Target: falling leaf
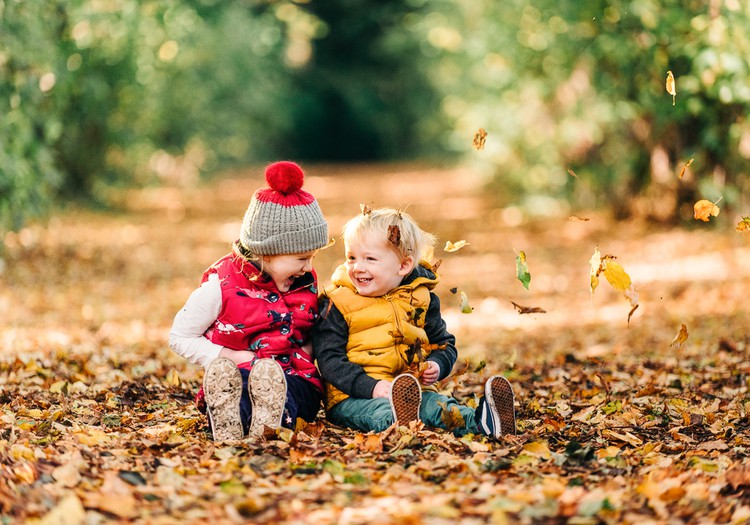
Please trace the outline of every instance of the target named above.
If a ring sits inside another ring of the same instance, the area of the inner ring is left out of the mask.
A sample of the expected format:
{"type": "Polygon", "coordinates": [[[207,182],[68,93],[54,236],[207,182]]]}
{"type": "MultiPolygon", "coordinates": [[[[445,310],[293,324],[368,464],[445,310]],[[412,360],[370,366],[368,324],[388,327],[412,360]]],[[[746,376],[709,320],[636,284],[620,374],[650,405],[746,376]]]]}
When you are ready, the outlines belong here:
{"type": "Polygon", "coordinates": [[[526,255],[524,251],[520,251],[515,261],[516,264],[517,278],[523,285],[528,291],[529,285],[531,278],[526,260],[526,255]]]}
{"type": "Polygon", "coordinates": [[[590,292],[593,294],[598,285],[599,281],[598,277],[601,271],[601,264],[602,264],[600,251],[599,251],[597,246],[590,260],[590,292]]]}
{"type": "Polygon", "coordinates": [[[585,221],[583,222],[590,221],[590,219],[588,218],[583,217],[572,215],[574,216],[569,216],[569,218],[568,219],[572,221],[585,221]]]}
{"type": "Polygon", "coordinates": [[[576,173],[570,168],[567,168],[567,172],[572,176],[576,178],[578,177],[576,173]]]}
{"type": "Polygon", "coordinates": [[[449,252],[455,252],[459,250],[470,243],[464,240],[460,240],[455,243],[450,242],[452,241],[447,241],[445,246],[444,251],[449,252]]]}
{"type": "Polygon", "coordinates": [[[736,231],[742,232],[746,232],[750,231],[750,217],[745,217],[743,216],[741,221],[739,222],[738,223],[736,227],[736,231]]]}
{"type": "Polygon", "coordinates": [[[487,131],[483,128],[479,128],[475,134],[473,140],[473,145],[477,150],[481,150],[484,148],[487,135],[487,131]]]}
{"type": "Polygon", "coordinates": [[[689,334],[686,325],[682,323],[679,332],[671,342],[670,347],[673,346],[681,347],[685,342],[688,338],[689,334]]]}
{"type": "Polygon", "coordinates": [[[631,318],[636,309],[638,309],[639,305],[637,304],[635,304],[631,309],[628,314],[627,320],[629,325],[629,323],[631,318]]]}
{"type": "Polygon", "coordinates": [[[614,256],[608,255],[604,255],[602,272],[607,280],[616,290],[625,292],[632,284],[630,276],[625,271],[621,265],[610,259],[614,256]]]}
{"type": "Polygon", "coordinates": [[[401,241],[401,237],[400,228],[396,225],[390,225],[388,228],[388,241],[396,247],[399,248],[401,241]]]}
{"type": "Polygon", "coordinates": [[[460,291],[460,311],[467,314],[471,313],[475,309],[469,305],[468,297],[464,291],[460,291]]]}
{"type": "Polygon", "coordinates": [[[546,310],[539,307],[528,307],[520,305],[512,301],[510,301],[517,310],[519,314],[543,313],[547,313],[546,310]]]}
{"type": "Polygon", "coordinates": [[[360,204],[360,207],[362,215],[369,215],[372,211],[372,209],[366,204],[360,204]]]}
{"type": "Polygon", "coordinates": [[[458,288],[457,287],[453,287],[448,290],[453,294],[456,294],[458,292],[458,288]]]}
{"type": "Polygon", "coordinates": [[[672,71],[668,71],[666,81],[666,91],[673,96],[673,106],[675,105],[676,95],[676,85],[674,77],[672,71]]]}
{"type": "Polygon", "coordinates": [[[704,199],[700,200],[694,204],[694,218],[697,220],[701,220],[705,222],[709,221],[710,216],[718,216],[720,212],[720,208],[716,205],[721,199],[721,198],[715,202],[717,203],[711,203],[713,202],[704,199]]]}
{"type": "Polygon", "coordinates": [[[694,159],[695,158],[691,158],[684,164],[679,174],[679,178],[682,179],[685,173],[687,168],[693,163],[694,159]]]}

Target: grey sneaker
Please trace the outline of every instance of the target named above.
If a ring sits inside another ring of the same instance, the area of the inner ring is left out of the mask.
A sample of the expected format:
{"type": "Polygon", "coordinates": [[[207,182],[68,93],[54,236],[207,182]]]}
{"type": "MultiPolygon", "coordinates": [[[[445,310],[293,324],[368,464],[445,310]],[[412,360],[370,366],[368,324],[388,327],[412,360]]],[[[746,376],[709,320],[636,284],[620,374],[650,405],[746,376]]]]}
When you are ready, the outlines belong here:
{"type": "Polygon", "coordinates": [[[239,369],[231,360],[224,358],[217,358],[209,364],[204,375],[203,386],[208,415],[214,441],[242,440],[243,436],[243,430],[240,415],[240,403],[242,388],[242,379],[239,369]]]}
{"type": "Polygon", "coordinates": [[[485,395],[480,401],[480,417],[479,426],[483,433],[494,438],[499,438],[503,435],[515,434],[516,430],[515,422],[514,393],[508,380],[504,376],[496,375],[489,378],[485,384],[485,395]]]}
{"type": "Polygon", "coordinates": [[[396,377],[392,383],[389,397],[394,420],[400,425],[408,425],[409,422],[419,420],[419,414],[422,392],[418,381],[414,376],[407,374],[403,374],[396,377]]]}
{"type": "Polygon", "coordinates": [[[248,433],[248,439],[258,439],[263,435],[264,427],[277,428],[281,426],[281,421],[286,401],[287,387],[286,377],[280,365],[274,359],[266,358],[255,361],[248,380],[248,389],[252,406],[252,416],[248,433]]]}

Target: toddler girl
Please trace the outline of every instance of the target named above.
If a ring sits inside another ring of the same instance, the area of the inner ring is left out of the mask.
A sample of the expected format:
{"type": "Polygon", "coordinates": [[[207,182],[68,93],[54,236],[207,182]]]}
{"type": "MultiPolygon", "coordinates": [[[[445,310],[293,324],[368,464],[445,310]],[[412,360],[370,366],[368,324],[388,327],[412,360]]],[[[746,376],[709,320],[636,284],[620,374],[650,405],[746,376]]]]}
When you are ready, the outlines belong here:
{"type": "Polygon", "coordinates": [[[302,169],[294,162],[277,162],[266,167],[265,176],[270,187],[256,191],[244,216],[239,238],[233,243],[232,251],[211,265],[203,274],[201,286],[193,292],[174,320],[169,339],[171,349],[195,364],[205,367],[203,387],[195,399],[199,409],[206,410],[214,441],[260,438],[265,426],[294,428],[297,417],[313,422],[320,407],[322,387],[307,336],[317,316],[317,277],[312,266],[312,260],[317,251],[328,244],[328,229],[316,198],[302,189],[304,177],[302,169]]]}

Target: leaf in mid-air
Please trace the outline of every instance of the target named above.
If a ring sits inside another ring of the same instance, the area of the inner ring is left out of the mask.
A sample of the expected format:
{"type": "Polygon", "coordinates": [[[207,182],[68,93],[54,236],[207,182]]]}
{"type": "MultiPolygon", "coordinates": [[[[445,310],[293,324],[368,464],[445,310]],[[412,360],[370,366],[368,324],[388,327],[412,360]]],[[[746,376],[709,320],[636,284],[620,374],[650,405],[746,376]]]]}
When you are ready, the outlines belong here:
{"type": "Polygon", "coordinates": [[[718,216],[720,212],[720,208],[714,203],[705,199],[702,199],[694,204],[694,218],[697,220],[701,220],[705,222],[709,221],[710,216],[718,216]]]}
{"type": "Polygon", "coordinates": [[[671,342],[670,346],[674,346],[681,347],[685,342],[688,338],[689,334],[686,325],[682,323],[679,332],[671,342]]]}
{"type": "Polygon", "coordinates": [[[687,169],[691,165],[695,158],[691,158],[684,164],[679,174],[679,178],[682,179],[687,169]]]}
{"type": "Polygon", "coordinates": [[[524,251],[520,251],[515,261],[516,263],[517,278],[522,284],[528,291],[531,278],[526,260],[526,255],[524,251]]]}
{"type": "Polygon", "coordinates": [[[750,231],[750,217],[742,217],[742,220],[738,222],[737,226],[736,227],[736,231],[745,232],[746,232],[750,231]]]}
{"type": "Polygon", "coordinates": [[[482,150],[485,145],[487,134],[486,130],[483,128],[479,128],[475,134],[473,140],[473,146],[478,150],[482,150]]]}
{"type": "Polygon", "coordinates": [[[464,240],[459,240],[454,243],[450,241],[447,241],[443,251],[450,252],[455,252],[459,250],[470,243],[464,240]]]}
{"type": "Polygon", "coordinates": [[[666,90],[673,98],[673,106],[675,105],[676,95],[676,86],[675,79],[671,70],[667,72],[666,85],[665,83],[666,90]]]}

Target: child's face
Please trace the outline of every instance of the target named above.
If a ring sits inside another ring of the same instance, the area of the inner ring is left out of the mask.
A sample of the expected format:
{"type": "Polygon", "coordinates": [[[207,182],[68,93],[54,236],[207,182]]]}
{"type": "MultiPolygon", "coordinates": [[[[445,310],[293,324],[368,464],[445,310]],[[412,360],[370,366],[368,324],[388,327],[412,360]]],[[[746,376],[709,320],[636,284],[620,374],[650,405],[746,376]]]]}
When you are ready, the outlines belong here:
{"type": "Polygon", "coordinates": [[[280,292],[288,292],[294,279],[312,271],[312,261],[318,250],[314,251],[296,254],[288,254],[263,256],[264,270],[273,280],[280,292]]]}
{"type": "Polygon", "coordinates": [[[368,297],[377,297],[382,296],[399,286],[404,277],[410,273],[413,267],[413,258],[409,257],[402,261],[395,251],[388,247],[386,239],[374,234],[369,234],[346,243],[346,264],[349,277],[360,295],[368,297]]]}

